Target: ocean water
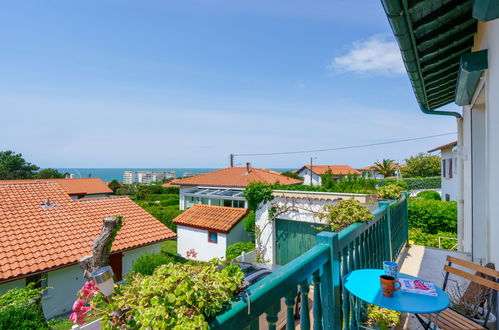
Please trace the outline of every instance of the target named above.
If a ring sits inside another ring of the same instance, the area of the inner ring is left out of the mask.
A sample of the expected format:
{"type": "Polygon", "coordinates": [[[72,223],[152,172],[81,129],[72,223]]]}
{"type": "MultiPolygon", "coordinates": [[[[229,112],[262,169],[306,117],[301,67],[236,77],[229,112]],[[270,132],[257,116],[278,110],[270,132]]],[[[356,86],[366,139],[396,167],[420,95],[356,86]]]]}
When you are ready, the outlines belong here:
{"type": "MultiPolygon", "coordinates": [[[[205,173],[219,169],[217,168],[58,168],[56,169],[62,173],[68,173],[73,174],[77,178],[98,177],[104,181],[108,181],[117,180],[123,183],[123,175],[124,171],[130,170],[135,171],[141,170],[160,171],[175,171],[177,177],[183,177],[185,172],[193,172],[199,174],[205,173]]],[[[288,171],[293,169],[285,168],[274,168],[272,170],[281,172],[288,171]]]]}

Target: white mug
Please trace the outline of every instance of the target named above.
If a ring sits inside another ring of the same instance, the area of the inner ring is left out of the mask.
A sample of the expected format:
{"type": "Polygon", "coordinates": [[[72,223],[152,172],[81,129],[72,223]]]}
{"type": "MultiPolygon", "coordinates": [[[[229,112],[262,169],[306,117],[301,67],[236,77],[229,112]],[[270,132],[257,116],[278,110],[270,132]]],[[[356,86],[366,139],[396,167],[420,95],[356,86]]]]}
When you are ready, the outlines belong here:
{"type": "Polygon", "coordinates": [[[391,276],[395,278],[399,277],[398,276],[398,264],[394,262],[388,261],[384,261],[383,263],[383,267],[385,275],[391,276]]]}

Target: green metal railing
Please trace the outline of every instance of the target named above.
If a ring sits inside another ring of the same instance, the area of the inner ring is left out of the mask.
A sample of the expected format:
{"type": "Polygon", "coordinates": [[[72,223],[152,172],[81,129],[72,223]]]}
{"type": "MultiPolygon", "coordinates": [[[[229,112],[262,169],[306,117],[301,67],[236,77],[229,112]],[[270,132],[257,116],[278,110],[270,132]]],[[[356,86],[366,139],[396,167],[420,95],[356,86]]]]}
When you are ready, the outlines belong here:
{"type": "Polygon", "coordinates": [[[224,311],[211,322],[211,329],[259,329],[260,318],[265,312],[268,329],[275,329],[283,298],[286,311],[286,329],[295,329],[294,312],[296,298],[299,292],[301,296],[300,313],[300,329],[305,330],[310,329],[311,325],[308,301],[309,289],[313,284],[313,303],[312,310],[314,330],[327,329],[356,328],[355,319],[350,307],[349,294],[343,287],[341,281],[344,275],[356,269],[371,268],[381,268],[384,260],[395,260],[408,240],[407,213],[407,193],[400,201],[381,202],[379,207],[374,213],[375,219],[365,223],[354,223],[338,233],[322,232],[317,235],[317,245],[264,279],[258,282],[243,293],[224,311]]]}

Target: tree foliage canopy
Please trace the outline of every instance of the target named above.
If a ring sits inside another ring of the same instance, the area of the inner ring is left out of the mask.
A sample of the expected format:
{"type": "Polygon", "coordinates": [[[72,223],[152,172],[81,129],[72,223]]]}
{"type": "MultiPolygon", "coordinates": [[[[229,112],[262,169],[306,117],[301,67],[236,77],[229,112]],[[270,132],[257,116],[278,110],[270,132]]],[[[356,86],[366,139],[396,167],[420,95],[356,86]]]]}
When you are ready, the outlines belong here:
{"type": "Polygon", "coordinates": [[[64,178],[64,174],[55,169],[51,168],[46,168],[48,169],[44,169],[34,174],[33,177],[36,179],[49,179],[60,178],[64,178]]]}
{"type": "Polygon", "coordinates": [[[384,159],[380,162],[375,162],[374,165],[375,169],[382,175],[386,178],[392,176],[396,168],[396,166],[393,160],[389,159],[384,159]]]}
{"type": "Polygon", "coordinates": [[[40,167],[25,161],[21,154],[17,154],[13,151],[7,150],[9,151],[0,151],[0,179],[29,179],[33,177],[35,170],[36,172],[40,167]]]}
{"type": "Polygon", "coordinates": [[[401,170],[403,177],[422,177],[441,176],[441,157],[437,155],[432,155],[425,153],[419,153],[418,155],[410,157],[406,161],[407,166],[401,168],[401,170]]]}

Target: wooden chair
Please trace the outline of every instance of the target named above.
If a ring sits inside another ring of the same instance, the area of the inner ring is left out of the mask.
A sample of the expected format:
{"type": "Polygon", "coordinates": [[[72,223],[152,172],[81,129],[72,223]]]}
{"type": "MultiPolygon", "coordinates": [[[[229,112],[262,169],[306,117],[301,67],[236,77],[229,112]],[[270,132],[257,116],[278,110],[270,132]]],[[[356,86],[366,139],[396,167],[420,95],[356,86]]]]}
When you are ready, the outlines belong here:
{"type": "MultiPolygon", "coordinates": [[[[483,324],[479,324],[450,308],[448,308],[438,314],[438,328],[445,330],[466,329],[487,329],[487,323],[492,309],[495,313],[495,308],[497,301],[497,293],[499,289],[499,271],[472,263],[455,257],[447,256],[448,265],[443,266],[446,273],[443,285],[443,289],[445,292],[449,278],[449,273],[470,281],[470,285],[464,296],[469,296],[473,291],[482,290],[486,293],[480,303],[486,314],[483,324]],[[451,266],[453,263],[468,269],[474,270],[477,274],[472,274],[451,266]]],[[[437,320],[437,316],[434,312],[433,314],[415,314],[425,329],[430,329],[431,324],[437,320]]]]}

